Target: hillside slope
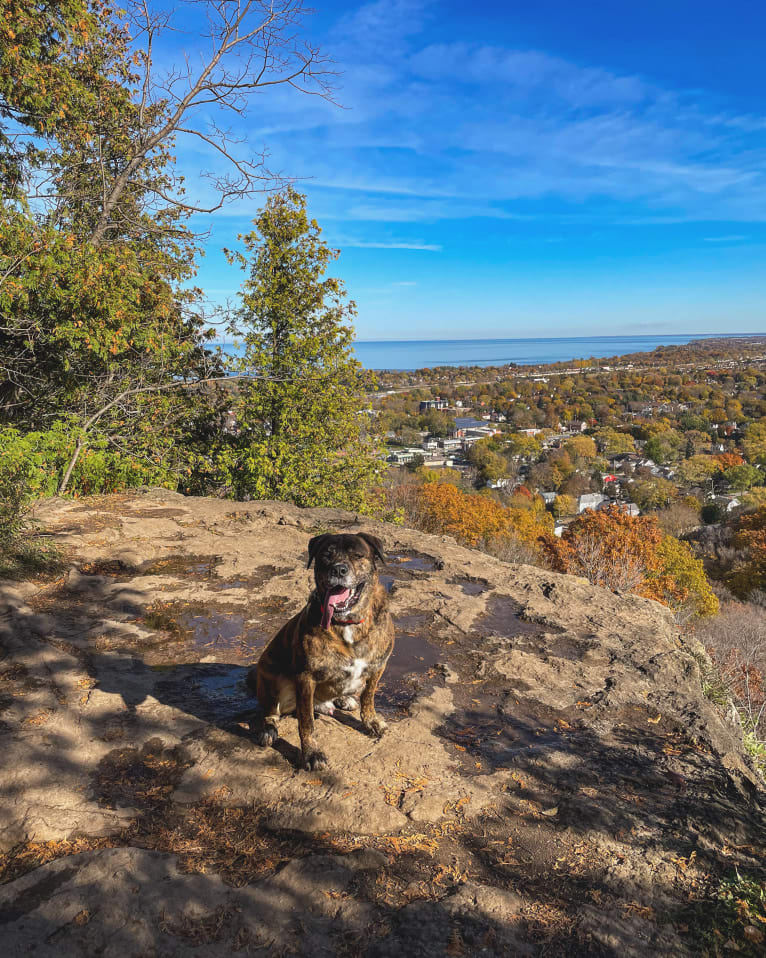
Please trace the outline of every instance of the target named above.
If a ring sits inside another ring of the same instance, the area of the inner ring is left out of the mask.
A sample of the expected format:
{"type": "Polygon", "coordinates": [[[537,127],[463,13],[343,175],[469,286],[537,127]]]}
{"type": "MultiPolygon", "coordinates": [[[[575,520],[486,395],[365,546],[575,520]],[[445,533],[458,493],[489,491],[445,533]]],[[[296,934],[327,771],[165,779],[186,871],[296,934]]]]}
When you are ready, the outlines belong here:
{"type": "Polygon", "coordinates": [[[763,792],[742,751],[739,732],[703,696],[697,665],[662,606],[593,588],[583,580],[504,563],[439,538],[329,510],[302,510],[280,503],[231,503],[151,491],[88,501],[44,502],[39,516],[69,558],[69,571],[54,582],[0,583],[0,700],[4,753],[0,782],[0,851],[6,851],[6,883],[0,889],[0,923],[11,953],[134,955],[302,954],[321,955],[682,955],[698,953],[697,916],[712,881],[733,868],[754,866],[763,846],[763,792]],[[397,643],[379,700],[390,730],[379,743],[360,733],[356,714],[318,718],[318,737],[331,762],[327,772],[299,772],[296,721],[285,718],[276,750],[253,745],[244,675],[271,634],[304,603],[310,588],[305,544],[317,531],[370,529],[383,538],[391,557],[385,575],[397,624],[397,643]]]}

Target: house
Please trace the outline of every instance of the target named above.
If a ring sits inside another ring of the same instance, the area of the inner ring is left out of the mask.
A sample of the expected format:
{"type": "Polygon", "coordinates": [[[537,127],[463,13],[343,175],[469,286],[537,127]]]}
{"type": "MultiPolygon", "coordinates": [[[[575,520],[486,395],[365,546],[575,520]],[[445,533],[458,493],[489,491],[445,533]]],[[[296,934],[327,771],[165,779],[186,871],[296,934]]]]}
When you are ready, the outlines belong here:
{"type": "Polygon", "coordinates": [[[556,519],[554,527],[554,533],[557,537],[561,537],[564,531],[567,527],[573,520],[571,517],[563,519],[556,519]]]}
{"type": "Polygon", "coordinates": [[[718,495],[713,498],[713,502],[724,512],[728,513],[741,506],[741,501],[736,495],[718,495]]]}
{"type": "Polygon", "coordinates": [[[485,485],[489,488],[494,489],[511,489],[514,483],[514,479],[506,477],[501,477],[495,482],[487,481],[485,485]]]}
{"type": "Polygon", "coordinates": [[[543,500],[547,506],[552,504],[556,499],[559,493],[553,492],[541,492],[540,495],[543,500]]]}
{"type": "Polygon", "coordinates": [[[448,400],[438,399],[432,400],[420,401],[419,406],[419,412],[422,414],[432,410],[443,410],[449,408],[449,404],[448,400]]]}
{"type": "Polygon", "coordinates": [[[573,421],[561,423],[558,428],[565,432],[576,433],[581,433],[587,430],[588,426],[586,421],[573,421]]]}
{"type": "Polygon", "coordinates": [[[611,500],[608,500],[599,504],[596,511],[602,511],[610,507],[615,504],[619,506],[620,510],[630,516],[636,517],[636,516],[640,515],[640,510],[636,503],[628,502],[629,503],[619,502],[615,503],[611,500]]]}
{"type": "Polygon", "coordinates": [[[610,501],[607,497],[600,493],[589,493],[579,496],[578,501],[578,513],[582,513],[584,511],[589,509],[596,510],[602,502],[610,503],[610,501]]]}

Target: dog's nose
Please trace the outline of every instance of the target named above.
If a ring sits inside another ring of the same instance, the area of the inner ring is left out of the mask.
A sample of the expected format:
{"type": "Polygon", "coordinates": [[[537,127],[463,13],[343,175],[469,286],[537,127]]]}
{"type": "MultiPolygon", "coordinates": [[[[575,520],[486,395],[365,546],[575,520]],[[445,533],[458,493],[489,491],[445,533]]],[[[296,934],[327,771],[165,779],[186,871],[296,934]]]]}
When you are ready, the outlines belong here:
{"type": "Polygon", "coordinates": [[[349,573],[349,566],[344,563],[338,563],[333,566],[333,572],[337,575],[341,577],[346,577],[349,573]]]}

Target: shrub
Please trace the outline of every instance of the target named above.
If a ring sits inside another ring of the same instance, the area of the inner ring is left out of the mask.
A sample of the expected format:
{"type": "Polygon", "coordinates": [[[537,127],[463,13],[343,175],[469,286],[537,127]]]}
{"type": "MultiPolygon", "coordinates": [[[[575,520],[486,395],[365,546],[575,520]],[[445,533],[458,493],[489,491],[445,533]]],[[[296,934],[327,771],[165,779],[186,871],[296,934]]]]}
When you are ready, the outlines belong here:
{"type": "Polygon", "coordinates": [[[754,745],[760,743],[762,749],[766,740],[766,688],[764,684],[766,676],[766,610],[752,603],[730,601],[723,604],[721,614],[699,626],[696,635],[707,649],[726,685],[729,694],[736,704],[741,715],[745,734],[751,736],[754,745]]]}
{"type": "Polygon", "coordinates": [[[694,557],[689,546],[663,533],[654,516],[633,517],[617,505],[598,512],[588,510],[574,520],[564,531],[561,538],[545,541],[553,566],[560,571],[585,576],[592,584],[618,591],[626,591],[654,599],[670,607],[680,621],[708,616],[718,611],[718,601],[705,576],[702,561],[694,557]]]}

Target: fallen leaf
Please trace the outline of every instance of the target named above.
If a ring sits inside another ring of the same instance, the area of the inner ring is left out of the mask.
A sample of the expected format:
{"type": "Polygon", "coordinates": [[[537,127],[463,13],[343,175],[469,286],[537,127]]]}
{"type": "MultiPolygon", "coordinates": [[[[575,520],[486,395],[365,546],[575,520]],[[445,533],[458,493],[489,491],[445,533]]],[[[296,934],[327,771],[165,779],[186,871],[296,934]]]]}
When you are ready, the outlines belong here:
{"type": "Polygon", "coordinates": [[[553,817],[557,815],[559,811],[559,807],[555,806],[551,808],[541,810],[541,814],[542,814],[548,817],[553,817]]]}
{"type": "Polygon", "coordinates": [[[652,724],[658,724],[661,719],[661,713],[654,718],[648,718],[647,721],[652,724]]]}

